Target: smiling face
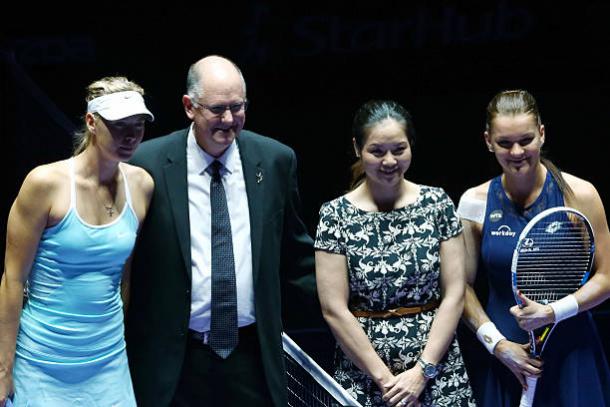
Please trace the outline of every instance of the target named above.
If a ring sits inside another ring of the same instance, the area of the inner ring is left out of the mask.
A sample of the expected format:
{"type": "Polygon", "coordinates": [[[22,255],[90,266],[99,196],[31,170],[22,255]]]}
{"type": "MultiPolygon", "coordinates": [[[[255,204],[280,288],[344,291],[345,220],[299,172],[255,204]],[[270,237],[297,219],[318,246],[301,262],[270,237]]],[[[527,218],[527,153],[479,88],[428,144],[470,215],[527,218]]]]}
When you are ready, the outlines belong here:
{"type": "MultiPolygon", "coordinates": [[[[367,132],[364,144],[359,152],[362,162],[367,181],[382,186],[387,186],[392,187],[398,185],[403,179],[405,173],[409,167],[411,162],[412,156],[409,142],[404,125],[391,118],[387,118],[371,127],[367,132]]],[[[358,149],[355,142],[354,144],[356,149],[358,149]]]]}
{"type": "Polygon", "coordinates": [[[489,130],[485,132],[484,137],[489,150],[495,153],[496,158],[503,170],[508,175],[521,175],[530,173],[536,170],[540,162],[541,147],[544,142],[545,137],[543,125],[539,125],[535,117],[531,114],[525,113],[514,115],[498,115],[492,121],[489,130]]]}
{"type": "Polygon", "coordinates": [[[219,58],[201,60],[196,67],[200,80],[200,96],[188,95],[183,96],[183,103],[187,116],[194,122],[194,131],[198,144],[209,154],[216,157],[220,156],[235,139],[243,128],[246,116],[244,104],[246,100],[245,89],[243,79],[237,70],[229,61],[219,58]],[[221,106],[232,107],[231,109],[227,108],[221,113],[217,114],[212,111],[221,106]],[[241,109],[232,108],[241,105],[241,109]]]}

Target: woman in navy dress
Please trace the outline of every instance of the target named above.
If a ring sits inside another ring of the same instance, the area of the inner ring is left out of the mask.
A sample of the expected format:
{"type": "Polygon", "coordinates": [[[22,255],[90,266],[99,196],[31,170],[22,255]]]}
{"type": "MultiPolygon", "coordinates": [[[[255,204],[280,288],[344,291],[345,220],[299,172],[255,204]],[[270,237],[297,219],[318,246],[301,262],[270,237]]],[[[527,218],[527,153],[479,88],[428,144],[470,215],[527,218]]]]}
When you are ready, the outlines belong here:
{"type": "Polygon", "coordinates": [[[545,141],[545,130],[534,98],[526,91],[515,90],[498,93],[488,105],[485,138],[487,147],[495,156],[502,169],[502,175],[466,191],[461,198],[458,210],[464,224],[467,256],[466,272],[468,281],[464,314],[464,322],[475,331],[482,345],[475,360],[466,360],[478,405],[485,407],[517,407],[527,376],[539,377],[533,406],[600,407],[610,405],[610,373],[593,319],[589,310],[604,301],[610,294],[610,241],[608,227],[602,202],[594,186],[586,181],[558,170],[551,162],[541,156],[541,148],[545,141]],[[591,221],[596,237],[594,276],[573,295],[548,305],[542,305],[527,299],[524,308],[516,307],[511,286],[511,258],[520,233],[530,219],[547,208],[566,205],[581,211],[591,221]],[[553,322],[560,322],[552,333],[540,361],[529,356],[527,331],[553,322]],[[478,268],[488,282],[488,301],[482,306],[473,288],[478,268]]]}

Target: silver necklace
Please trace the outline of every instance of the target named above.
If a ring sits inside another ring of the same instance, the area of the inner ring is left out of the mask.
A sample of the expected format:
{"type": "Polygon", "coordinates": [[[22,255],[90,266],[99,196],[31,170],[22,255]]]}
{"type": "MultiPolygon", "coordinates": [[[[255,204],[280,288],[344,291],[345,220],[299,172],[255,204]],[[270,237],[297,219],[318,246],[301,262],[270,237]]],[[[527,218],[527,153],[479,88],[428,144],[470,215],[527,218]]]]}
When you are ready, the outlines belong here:
{"type": "Polygon", "coordinates": [[[104,205],[106,204],[102,204],[104,207],[109,217],[111,217],[113,216],[115,211],[114,207],[114,203],[113,203],[109,206],[104,205]]]}
{"type": "Polygon", "coordinates": [[[111,199],[111,201],[110,205],[105,204],[100,198],[99,196],[99,192],[98,192],[96,197],[97,197],[99,203],[101,203],[109,217],[113,217],[116,211],[115,198],[115,194],[113,194],[111,190],[112,189],[109,185],[108,190],[108,192],[111,199]]]}

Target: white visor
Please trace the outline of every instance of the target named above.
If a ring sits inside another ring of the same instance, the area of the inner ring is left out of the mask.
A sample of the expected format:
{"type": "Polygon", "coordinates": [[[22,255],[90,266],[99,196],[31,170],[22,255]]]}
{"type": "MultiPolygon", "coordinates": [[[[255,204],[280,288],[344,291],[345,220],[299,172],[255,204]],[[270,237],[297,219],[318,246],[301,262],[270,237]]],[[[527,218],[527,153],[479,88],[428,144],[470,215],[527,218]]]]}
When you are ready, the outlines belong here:
{"type": "Polygon", "coordinates": [[[87,107],[87,112],[92,113],[97,113],[107,120],[114,121],[137,115],[146,115],[148,121],[153,121],[155,116],[147,109],[143,98],[141,94],[135,91],[122,91],[100,96],[89,101],[87,107]]]}

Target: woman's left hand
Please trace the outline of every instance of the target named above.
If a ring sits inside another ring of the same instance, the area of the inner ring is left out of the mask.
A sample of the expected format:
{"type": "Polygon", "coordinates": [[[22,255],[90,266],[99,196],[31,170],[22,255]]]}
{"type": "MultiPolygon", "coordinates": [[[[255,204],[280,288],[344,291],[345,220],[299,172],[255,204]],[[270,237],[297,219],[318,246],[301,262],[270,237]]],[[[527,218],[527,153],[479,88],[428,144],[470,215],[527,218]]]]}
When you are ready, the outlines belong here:
{"type": "Polygon", "coordinates": [[[522,306],[516,305],[510,308],[510,312],[515,318],[521,329],[529,331],[548,325],[554,322],[554,314],[552,308],[548,305],[543,305],[531,300],[523,294],[519,292],[519,296],[522,301],[522,306]]]}
{"type": "Polygon", "coordinates": [[[417,365],[393,377],[384,387],[383,399],[388,406],[405,407],[419,407],[420,403],[418,399],[421,393],[424,389],[427,382],[423,375],[421,368],[417,365]]]}

